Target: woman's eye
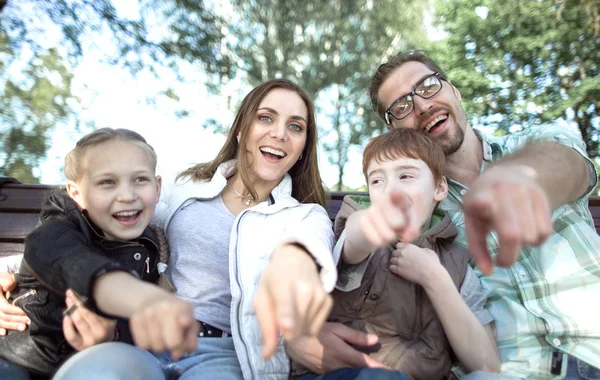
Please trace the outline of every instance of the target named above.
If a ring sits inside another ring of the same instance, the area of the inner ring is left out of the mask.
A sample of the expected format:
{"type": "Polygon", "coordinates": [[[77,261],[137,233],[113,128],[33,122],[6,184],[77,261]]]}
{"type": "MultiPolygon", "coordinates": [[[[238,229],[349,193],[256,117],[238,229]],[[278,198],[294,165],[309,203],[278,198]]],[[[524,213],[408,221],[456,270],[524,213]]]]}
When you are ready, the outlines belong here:
{"type": "Polygon", "coordinates": [[[411,175],[407,174],[404,174],[399,177],[401,179],[408,179],[415,178],[411,175]]]}
{"type": "Polygon", "coordinates": [[[139,177],[135,179],[135,182],[145,182],[149,181],[149,178],[147,177],[139,177]]]}
{"type": "Polygon", "coordinates": [[[97,183],[100,185],[111,185],[115,183],[115,181],[110,179],[104,179],[106,180],[102,180],[97,183]]]}
{"type": "Polygon", "coordinates": [[[371,185],[375,185],[380,183],[383,181],[380,179],[376,179],[371,181],[371,185]]]}
{"type": "Polygon", "coordinates": [[[297,124],[291,124],[290,127],[293,130],[299,132],[303,130],[302,126],[301,126],[297,124]]]}
{"type": "Polygon", "coordinates": [[[262,115],[258,117],[259,120],[263,122],[270,122],[272,121],[271,117],[264,115],[262,115]]]}

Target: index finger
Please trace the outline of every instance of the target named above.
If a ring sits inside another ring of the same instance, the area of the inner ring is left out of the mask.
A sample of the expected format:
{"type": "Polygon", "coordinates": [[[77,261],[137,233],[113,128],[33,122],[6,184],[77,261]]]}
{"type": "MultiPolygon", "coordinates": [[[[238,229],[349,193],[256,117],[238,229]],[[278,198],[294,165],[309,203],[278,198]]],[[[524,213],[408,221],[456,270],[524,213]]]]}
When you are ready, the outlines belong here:
{"type": "Polygon", "coordinates": [[[256,315],[262,335],[262,341],[263,345],[262,354],[264,360],[272,356],[277,345],[278,337],[278,329],[276,321],[274,308],[264,290],[260,291],[260,288],[255,297],[254,304],[256,315]]]}
{"type": "Polygon", "coordinates": [[[489,275],[492,270],[492,264],[491,255],[487,247],[487,236],[491,230],[490,220],[489,220],[492,205],[489,197],[482,193],[478,193],[471,197],[466,199],[464,203],[465,232],[467,240],[468,250],[482,273],[489,275]]]}

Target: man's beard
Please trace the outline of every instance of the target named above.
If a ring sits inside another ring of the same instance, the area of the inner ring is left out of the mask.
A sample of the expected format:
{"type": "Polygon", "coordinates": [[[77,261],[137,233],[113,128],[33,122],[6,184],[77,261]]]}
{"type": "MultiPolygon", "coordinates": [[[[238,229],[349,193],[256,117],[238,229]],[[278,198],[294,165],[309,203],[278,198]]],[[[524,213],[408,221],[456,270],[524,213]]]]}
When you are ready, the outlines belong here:
{"type": "Polygon", "coordinates": [[[456,152],[461,146],[464,140],[464,131],[460,125],[456,124],[455,132],[448,142],[448,143],[441,146],[446,157],[456,152]]]}

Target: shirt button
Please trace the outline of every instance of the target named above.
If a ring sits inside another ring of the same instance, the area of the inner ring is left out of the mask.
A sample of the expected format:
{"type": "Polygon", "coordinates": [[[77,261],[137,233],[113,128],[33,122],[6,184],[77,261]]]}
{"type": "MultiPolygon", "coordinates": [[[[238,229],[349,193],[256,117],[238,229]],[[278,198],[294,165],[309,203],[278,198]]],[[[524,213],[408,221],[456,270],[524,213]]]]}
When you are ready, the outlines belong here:
{"type": "Polygon", "coordinates": [[[375,300],[376,300],[380,297],[379,296],[377,293],[374,293],[370,294],[370,299],[375,300]]]}
{"type": "Polygon", "coordinates": [[[561,345],[561,343],[560,339],[556,338],[554,338],[552,342],[554,345],[559,346],[561,345]]]}
{"type": "Polygon", "coordinates": [[[526,278],[527,276],[526,272],[522,270],[518,272],[520,273],[518,274],[522,277],[520,278],[526,278]]]}
{"type": "Polygon", "coordinates": [[[142,255],[140,254],[142,253],[136,252],[133,257],[134,257],[135,260],[140,260],[142,255]]]}
{"type": "Polygon", "coordinates": [[[464,196],[466,194],[467,190],[463,189],[460,191],[460,194],[464,196]]]}

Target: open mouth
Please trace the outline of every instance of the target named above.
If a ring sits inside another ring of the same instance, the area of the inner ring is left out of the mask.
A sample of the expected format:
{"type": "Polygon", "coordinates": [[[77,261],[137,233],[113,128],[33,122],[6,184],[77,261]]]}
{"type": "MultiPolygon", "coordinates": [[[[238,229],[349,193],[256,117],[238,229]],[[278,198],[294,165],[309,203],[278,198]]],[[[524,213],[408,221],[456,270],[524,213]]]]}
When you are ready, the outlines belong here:
{"type": "Polygon", "coordinates": [[[444,114],[437,117],[432,120],[426,125],[424,129],[426,133],[431,134],[432,134],[436,133],[445,122],[448,118],[448,117],[449,116],[444,114]]]}
{"type": "Polygon", "coordinates": [[[141,210],[133,211],[134,210],[130,211],[125,211],[114,213],[112,216],[120,222],[125,224],[129,224],[137,222],[142,212],[141,210]]]}
{"type": "Polygon", "coordinates": [[[275,149],[268,147],[260,147],[260,150],[263,156],[270,161],[276,161],[276,163],[288,155],[284,152],[280,150],[275,149]]]}

